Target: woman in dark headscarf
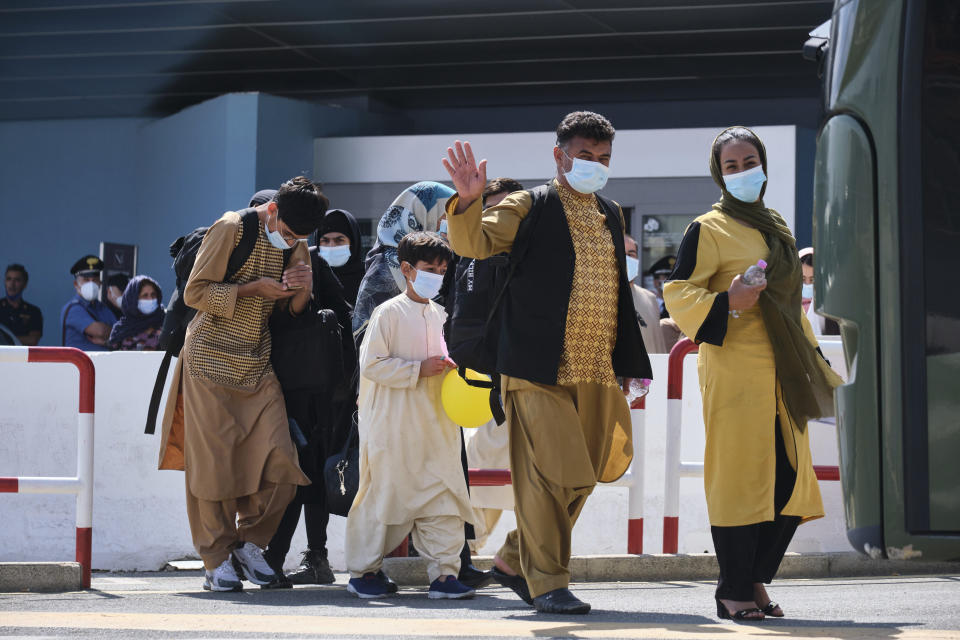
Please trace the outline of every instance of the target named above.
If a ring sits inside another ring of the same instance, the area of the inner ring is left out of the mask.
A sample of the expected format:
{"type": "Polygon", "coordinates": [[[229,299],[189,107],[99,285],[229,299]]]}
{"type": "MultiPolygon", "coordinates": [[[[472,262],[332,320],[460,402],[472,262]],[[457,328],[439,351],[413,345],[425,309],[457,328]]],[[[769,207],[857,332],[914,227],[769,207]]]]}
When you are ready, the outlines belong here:
{"type": "Polygon", "coordinates": [[[119,302],[124,315],[114,325],[108,340],[110,348],[116,350],[157,350],[160,333],[164,318],[165,311],[162,305],[162,292],[158,283],[148,276],[140,275],[130,279],[119,302]]]}
{"type": "Polygon", "coordinates": [[[318,233],[318,253],[331,267],[344,289],[344,296],[351,306],[355,304],[365,269],[361,243],[361,236],[358,222],[349,211],[338,209],[332,209],[326,212],[323,224],[318,233]]]}
{"type": "Polygon", "coordinates": [[[666,307],[684,333],[699,342],[699,370],[706,432],[704,480],[708,511],[720,573],[715,595],[718,617],[748,620],[785,615],[766,591],[799,524],[823,516],[823,505],[813,467],[806,422],[833,413],[832,389],[841,382],[819,354],[810,324],[801,313],[801,268],[793,236],[780,214],[764,205],[762,198],[766,185],[767,158],[764,146],[754,132],[741,126],[723,130],[711,146],[710,172],[723,194],[711,211],[695,219],[684,234],[673,273],[663,290],[666,307]],[[745,284],[740,275],[760,260],[767,262],[765,283],[745,284]]]}

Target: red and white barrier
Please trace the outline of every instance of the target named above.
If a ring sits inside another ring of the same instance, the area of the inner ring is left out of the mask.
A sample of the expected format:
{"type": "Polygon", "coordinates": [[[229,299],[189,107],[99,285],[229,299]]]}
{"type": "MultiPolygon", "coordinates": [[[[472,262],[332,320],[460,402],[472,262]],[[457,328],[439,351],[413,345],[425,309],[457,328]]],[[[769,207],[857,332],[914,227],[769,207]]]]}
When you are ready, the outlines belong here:
{"type": "Polygon", "coordinates": [[[79,349],[63,347],[0,347],[0,363],[64,363],[76,365],[79,373],[78,441],[77,446],[77,473],[75,477],[0,477],[0,493],[76,494],[76,561],[81,564],[84,588],[90,588],[92,541],[94,431],[95,367],[89,356],[79,349]]]}
{"type": "MultiPolygon", "coordinates": [[[[643,512],[644,490],[643,465],[645,450],[645,398],[640,398],[631,409],[633,443],[634,447],[633,459],[636,466],[617,480],[604,486],[628,487],[628,531],[627,554],[643,554],[643,512]]],[[[484,469],[470,468],[469,473],[469,486],[502,486],[511,484],[511,470],[495,469],[484,469]]]]}
{"type": "MultiPolygon", "coordinates": [[[[670,353],[668,363],[668,387],[664,503],[663,542],[662,553],[667,554],[678,554],[679,538],[679,482],[682,477],[703,477],[704,471],[703,462],[681,461],[681,454],[683,378],[683,363],[687,355],[698,352],[698,345],[687,338],[683,338],[675,344],[670,353]]],[[[823,466],[813,465],[817,478],[822,481],[840,481],[838,466],[823,466]]]]}

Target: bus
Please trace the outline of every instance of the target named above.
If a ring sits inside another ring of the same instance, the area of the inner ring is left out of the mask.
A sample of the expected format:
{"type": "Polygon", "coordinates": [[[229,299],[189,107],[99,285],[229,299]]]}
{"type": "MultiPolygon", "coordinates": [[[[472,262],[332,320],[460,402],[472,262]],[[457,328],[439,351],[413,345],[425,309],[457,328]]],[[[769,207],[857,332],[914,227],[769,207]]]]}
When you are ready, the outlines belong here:
{"type": "Polygon", "coordinates": [[[836,391],[837,424],[847,537],[855,549],[876,558],[942,560],[960,560],[960,3],[956,0],[837,0],[830,23],[815,30],[804,48],[806,56],[819,59],[823,83],[824,122],[818,134],[814,188],[815,304],[819,312],[839,322],[850,380],[836,391]]]}

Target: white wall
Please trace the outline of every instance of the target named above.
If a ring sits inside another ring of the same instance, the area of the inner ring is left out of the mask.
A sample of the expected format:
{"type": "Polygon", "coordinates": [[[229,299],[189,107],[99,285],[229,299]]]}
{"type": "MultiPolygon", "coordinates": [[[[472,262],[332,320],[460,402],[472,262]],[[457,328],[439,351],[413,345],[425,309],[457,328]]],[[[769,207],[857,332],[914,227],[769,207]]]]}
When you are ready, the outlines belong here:
{"type": "MultiPolygon", "coordinates": [[[[161,354],[131,353],[92,354],[97,374],[93,546],[93,567],[100,569],[151,570],[161,568],[167,560],[194,556],[184,506],[182,472],[156,471],[160,435],[143,435],[146,410],[161,354]]],[[[0,373],[0,476],[74,475],[76,455],[77,370],[71,365],[2,363],[0,373]]],[[[0,561],[72,560],[74,556],[74,496],[0,494],[0,561]]],[[[644,550],[658,554],[661,548],[666,369],[666,355],[652,355],[655,380],[646,406],[646,462],[633,465],[644,470],[646,483],[644,550]]],[[[577,555],[626,552],[627,489],[600,486],[589,501],[574,532],[573,551],[577,555]]],[[[791,551],[847,551],[839,482],[822,482],[827,518],[800,527],[791,551]]],[[[681,479],[680,552],[712,550],[702,485],[699,479],[681,479]]],[[[702,460],[703,430],[694,356],[685,363],[683,460],[702,460]]],[[[831,426],[814,423],[810,426],[815,464],[837,464],[837,443],[831,426]]],[[[344,518],[332,515],[328,531],[331,564],[343,569],[344,518]]],[[[513,523],[512,513],[506,513],[484,552],[494,552],[513,523]]],[[[306,544],[302,524],[295,537],[286,565],[293,567],[306,544]]],[[[826,349],[830,358],[837,348],[826,349]]]]}
{"type": "MultiPolygon", "coordinates": [[[[348,137],[317,138],[315,142],[315,176],[325,183],[345,183],[416,182],[422,180],[449,181],[449,176],[441,164],[447,148],[457,139],[470,141],[478,160],[488,159],[488,176],[547,177],[555,174],[552,152],[556,137],[552,131],[521,133],[348,137]]],[[[710,128],[623,130],[616,132],[610,177],[625,178],[709,176],[708,156],[710,147],[719,130],[710,128]]],[[[796,126],[769,126],[754,128],[766,146],[768,158],[768,186],[764,200],[767,205],[779,211],[793,230],[795,217],[796,126]]],[[[704,203],[704,211],[713,203],[704,203]]]]}

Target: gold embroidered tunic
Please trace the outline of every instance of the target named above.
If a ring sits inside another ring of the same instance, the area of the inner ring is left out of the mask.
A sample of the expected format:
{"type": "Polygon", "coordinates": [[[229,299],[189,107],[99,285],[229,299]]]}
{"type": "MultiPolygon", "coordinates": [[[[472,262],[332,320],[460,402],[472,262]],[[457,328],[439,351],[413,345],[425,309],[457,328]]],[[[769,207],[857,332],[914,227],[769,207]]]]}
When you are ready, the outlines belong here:
{"type": "MultiPolygon", "coordinates": [[[[164,416],[159,468],[185,470],[188,493],[203,500],[222,501],[258,493],[264,483],[308,485],[310,481],[299,468],[296,450],[291,441],[282,390],[270,364],[271,342],[267,321],[276,304],[260,297],[238,297],[239,286],[266,276],[279,280],[282,274],[282,252],[271,246],[260,224],[258,238],[250,256],[230,282],[223,282],[231,253],[242,236],[242,223],[238,213],[226,212],[206,233],[184,292],[184,303],[199,310],[187,330],[184,347],[178,360],[164,416]]],[[[289,260],[309,264],[309,255],[305,244],[299,242],[289,260]]]]}
{"type": "Polygon", "coordinates": [[[596,382],[613,385],[617,384],[611,364],[617,333],[619,269],[616,259],[613,241],[606,223],[606,217],[600,209],[596,196],[579,194],[555,182],[555,186],[562,202],[575,252],[575,266],[566,323],[564,345],[559,366],[557,384],[574,384],[582,382],[596,382]]]}

